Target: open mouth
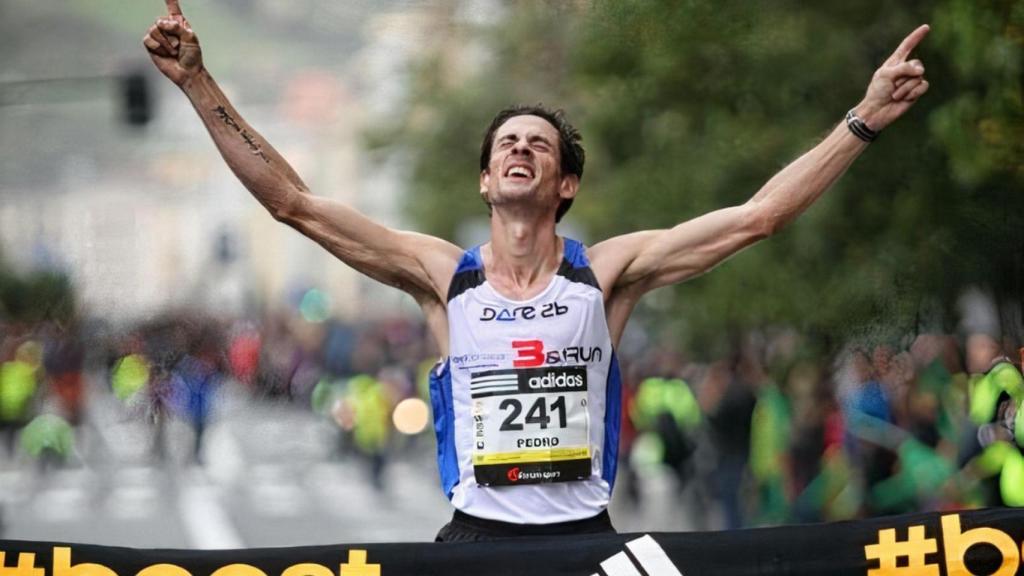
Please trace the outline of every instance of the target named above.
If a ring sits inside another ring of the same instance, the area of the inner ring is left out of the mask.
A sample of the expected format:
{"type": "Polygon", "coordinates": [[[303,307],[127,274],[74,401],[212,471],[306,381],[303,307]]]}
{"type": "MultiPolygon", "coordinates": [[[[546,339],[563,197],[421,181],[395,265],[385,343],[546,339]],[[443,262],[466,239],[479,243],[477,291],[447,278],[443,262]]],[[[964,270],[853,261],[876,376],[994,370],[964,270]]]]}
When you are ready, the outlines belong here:
{"type": "Polygon", "coordinates": [[[517,180],[532,180],[534,177],[534,172],[531,167],[524,165],[511,165],[506,171],[505,176],[510,179],[517,180]]]}

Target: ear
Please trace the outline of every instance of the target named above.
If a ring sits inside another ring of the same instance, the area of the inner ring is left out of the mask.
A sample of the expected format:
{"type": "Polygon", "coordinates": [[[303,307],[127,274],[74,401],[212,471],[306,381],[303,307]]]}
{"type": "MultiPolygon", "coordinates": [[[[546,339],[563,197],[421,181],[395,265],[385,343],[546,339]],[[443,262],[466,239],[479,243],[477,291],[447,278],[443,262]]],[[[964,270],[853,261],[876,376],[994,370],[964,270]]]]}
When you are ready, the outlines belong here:
{"type": "Polygon", "coordinates": [[[574,199],[578,191],[580,180],[578,176],[574,174],[570,174],[562,177],[560,182],[559,193],[560,198],[565,199],[574,199]]]}
{"type": "Polygon", "coordinates": [[[480,173],[480,193],[486,203],[490,188],[490,177],[489,170],[485,170],[480,173]]]}

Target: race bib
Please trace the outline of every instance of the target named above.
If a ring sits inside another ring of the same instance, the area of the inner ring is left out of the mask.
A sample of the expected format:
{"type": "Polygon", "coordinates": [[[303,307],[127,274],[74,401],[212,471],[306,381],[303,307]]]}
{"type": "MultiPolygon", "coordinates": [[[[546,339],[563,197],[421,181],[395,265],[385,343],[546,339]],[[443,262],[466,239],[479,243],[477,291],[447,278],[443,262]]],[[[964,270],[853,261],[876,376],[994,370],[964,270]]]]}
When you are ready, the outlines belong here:
{"type": "Polygon", "coordinates": [[[471,374],[471,388],[473,427],[473,464],[477,483],[486,486],[496,486],[560,482],[587,479],[591,474],[591,457],[589,445],[589,412],[587,406],[587,371],[585,366],[492,370],[471,374]]]}

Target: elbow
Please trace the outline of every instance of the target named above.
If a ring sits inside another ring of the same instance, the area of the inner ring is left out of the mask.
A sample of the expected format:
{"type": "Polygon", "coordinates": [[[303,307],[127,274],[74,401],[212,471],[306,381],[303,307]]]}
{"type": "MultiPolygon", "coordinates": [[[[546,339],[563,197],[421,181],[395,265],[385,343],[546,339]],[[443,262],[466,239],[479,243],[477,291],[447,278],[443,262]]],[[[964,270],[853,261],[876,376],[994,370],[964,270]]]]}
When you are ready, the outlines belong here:
{"type": "Polygon", "coordinates": [[[784,227],[786,223],[785,220],[764,207],[755,204],[749,207],[750,212],[746,219],[748,232],[754,241],[762,240],[774,235],[784,227]]]}
{"type": "Polygon", "coordinates": [[[306,195],[298,191],[289,191],[273,201],[266,204],[267,210],[275,220],[286,224],[290,224],[296,221],[305,210],[306,195]]]}
{"type": "Polygon", "coordinates": [[[275,206],[271,207],[268,207],[268,211],[273,218],[278,222],[287,224],[295,220],[294,214],[291,210],[280,207],[275,206]]]}
{"type": "Polygon", "coordinates": [[[765,219],[765,221],[762,225],[762,238],[766,238],[774,235],[783,229],[788,224],[788,220],[778,217],[770,217],[765,219]]]}

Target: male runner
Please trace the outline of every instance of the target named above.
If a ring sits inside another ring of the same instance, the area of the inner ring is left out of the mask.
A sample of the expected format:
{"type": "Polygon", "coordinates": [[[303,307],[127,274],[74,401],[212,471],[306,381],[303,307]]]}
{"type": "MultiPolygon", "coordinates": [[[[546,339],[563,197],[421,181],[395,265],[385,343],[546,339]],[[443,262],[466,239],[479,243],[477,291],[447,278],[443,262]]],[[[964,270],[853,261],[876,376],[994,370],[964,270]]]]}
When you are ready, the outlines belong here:
{"type": "Polygon", "coordinates": [[[589,248],[556,234],[556,222],[578,193],[584,157],[578,134],[560,114],[537,108],[513,108],[500,113],[487,133],[481,155],[480,193],[490,209],[491,241],[467,251],[436,237],[390,229],[366,218],[351,207],[311,193],[285,160],[240,116],[205,69],[198,40],[176,0],[166,0],[167,11],[142,39],[155,65],[189,97],[230,169],[272,216],[314,240],[354,269],[409,293],[418,301],[444,358],[433,372],[431,388],[442,485],[457,511],[438,536],[439,541],[480,540],[510,536],[613,531],[606,510],[615,476],[620,412],[618,367],[613,352],[636,301],[649,291],[699,275],[741,249],[776,232],[803,212],[842,174],[876,134],[907,111],[928,88],[922,64],[907,57],[929,30],[923,25],[910,34],[873,76],[864,98],[824,140],[773,177],[747,203],[718,210],[665,230],[646,230],[609,239],[589,248]]]}

